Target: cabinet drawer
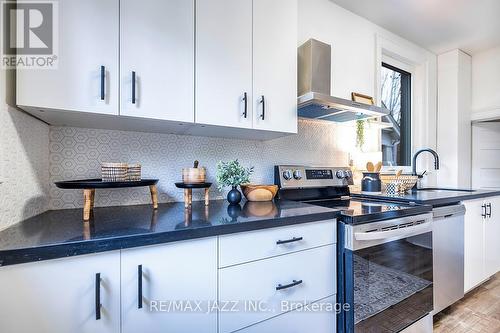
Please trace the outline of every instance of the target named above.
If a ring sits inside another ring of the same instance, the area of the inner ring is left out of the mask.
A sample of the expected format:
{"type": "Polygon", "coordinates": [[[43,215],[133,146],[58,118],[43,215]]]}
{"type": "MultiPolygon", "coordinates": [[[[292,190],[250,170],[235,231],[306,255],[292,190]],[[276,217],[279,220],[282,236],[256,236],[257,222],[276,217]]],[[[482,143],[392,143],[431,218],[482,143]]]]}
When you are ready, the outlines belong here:
{"type": "Polygon", "coordinates": [[[238,333],[274,333],[278,332],[297,333],[308,333],[312,332],[317,333],[329,333],[336,332],[336,314],[334,309],[336,300],[335,297],[330,297],[314,303],[309,307],[311,310],[302,309],[298,311],[292,311],[272,318],[238,331],[238,333]]]}
{"type": "Polygon", "coordinates": [[[219,322],[220,332],[231,332],[272,317],[280,313],[296,308],[299,302],[312,302],[336,294],[336,245],[328,245],[320,247],[236,266],[225,268],[219,270],[219,298],[221,304],[236,303],[235,311],[219,311],[219,322]],[[288,304],[287,308],[281,308],[282,302],[297,302],[293,305],[288,304]],[[259,306],[258,310],[252,309],[256,301],[259,306]]]}
{"type": "Polygon", "coordinates": [[[291,226],[249,232],[233,235],[219,236],[219,267],[225,267],[246,262],[267,258],[320,246],[336,243],[336,221],[334,220],[316,222],[291,226]]]}

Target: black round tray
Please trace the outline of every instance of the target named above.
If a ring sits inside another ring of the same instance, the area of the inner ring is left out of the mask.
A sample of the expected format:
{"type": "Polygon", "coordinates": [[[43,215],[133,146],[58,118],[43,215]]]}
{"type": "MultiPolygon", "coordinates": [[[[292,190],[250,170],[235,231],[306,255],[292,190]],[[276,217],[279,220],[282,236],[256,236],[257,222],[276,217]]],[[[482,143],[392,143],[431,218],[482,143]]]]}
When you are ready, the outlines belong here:
{"type": "Polygon", "coordinates": [[[76,180],[55,182],[55,184],[58,188],[65,189],[106,189],[115,188],[138,187],[156,185],[159,180],[157,179],[143,179],[140,181],[109,182],[104,182],[100,179],[86,179],[84,180],[76,180]]]}
{"type": "Polygon", "coordinates": [[[211,183],[186,183],[178,182],[174,185],[178,188],[188,189],[199,188],[208,188],[213,184],[211,183]]]}

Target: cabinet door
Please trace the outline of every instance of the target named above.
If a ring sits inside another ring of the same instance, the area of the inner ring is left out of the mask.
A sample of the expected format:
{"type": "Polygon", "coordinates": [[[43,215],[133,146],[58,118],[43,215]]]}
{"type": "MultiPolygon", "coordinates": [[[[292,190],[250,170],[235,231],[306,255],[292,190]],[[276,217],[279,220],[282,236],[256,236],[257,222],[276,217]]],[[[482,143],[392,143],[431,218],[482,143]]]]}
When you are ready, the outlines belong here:
{"type": "Polygon", "coordinates": [[[195,119],[196,123],[245,128],[252,128],[252,0],[197,0],[196,17],[196,86],[195,119]]]}
{"type": "Polygon", "coordinates": [[[487,278],[497,273],[500,269],[500,243],[499,239],[500,235],[500,197],[494,197],[490,198],[486,198],[486,202],[491,205],[491,216],[485,220],[485,273],[487,278]]]}
{"type": "Polygon", "coordinates": [[[9,266],[0,269],[0,332],[25,333],[65,333],[69,332],[82,333],[120,333],[120,253],[116,251],[102,254],[82,256],[9,266]],[[96,314],[96,286],[100,290],[101,318],[97,321],[96,314]],[[96,285],[96,276],[100,273],[100,285],[96,285]]]}
{"type": "Polygon", "coordinates": [[[120,25],[121,51],[120,55],[121,69],[121,98],[120,115],[187,122],[194,122],[194,0],[148,0],[144,1],[130,0],[120,0],[120,25]]]}
{"type": "Polygon", "coordinates": [[[146,330],[150,333],[180,332],[216,332],[217,326],[217,312],[206,313],[208,302],[214,302],[217,298],[217,283],[216,238],[193,241],[179,242],[170,244],[122,251],[122,333],[136,333],[146,330]],[[196,310],[194,301],[202,301],[203,311],[196,310]],[[139,285],[142,279],[142,299],[139,285]],[[187,308],[188,304],[192,305],[192,310],[187,308]],[[181,307],[176,309],[175,304],[181,307]],[[143,270],[141,275],[139,267],[143,270]]]}
{"type": "Polygon", "coordinates": [[[309,308],[296,311],[292,311],[275,317],[237,332],[244,333],[274,333],[278,332],[297,333],[308,333],[312,332],[317,333],[329,333],[336,332],[336,316],[334,308],[336,302],[335,297],[331,297],[312,303],[315,305],[309,305],[309,308]]]}
{"type": "Polygon", "coordinates": [[[276,314],[298,307],[297,301],[309,303],[336,294],[336,245],[329,245],[320,247],[239,265],[224,268],[219,271],[219,300],[223,305],[234,301],[238,301],[237,307],[238,311],[221,311],[219,315],[219,333],[229,333],[269,318],[276,314]],[[258,307],[258,311],[250,311],[257,304],[252,301],[261,302],[262,309],[258,307]],[[282,304],[289,304],[290,308],[284,308],[282,304]],[[280,289],[279,285],[287,287],[280,289]]]}
{"type": "Polygon", "coordinates": [[[253,38],[254,72],[254,97],[253,101],[254,109],[254,128],[266,130],[282,132],[297,133],[297,0],[254,0],[253,38]]]}
{"type": "Polygon", "coordinates": [[[119,0],[65,0],[59,2],[59,43],[58,68],[41,70],[21,69],[17,70],[17,105],[26,106],[117,115],[118,111],[119,13],[119,0]],[[104,66],[104,93],[101,97],[101,66],[104,66]]]}
{"type": "Polygon", "coordinates": [[[480,283],[485,279],[485,269],[484,246],[485,242],[484,225],[485,222],[483,217],[484,211],[483,205],[486,203],[481,199],[463,202],[466,208],[464,224],[464,292],[468,291],[480,283]]]}

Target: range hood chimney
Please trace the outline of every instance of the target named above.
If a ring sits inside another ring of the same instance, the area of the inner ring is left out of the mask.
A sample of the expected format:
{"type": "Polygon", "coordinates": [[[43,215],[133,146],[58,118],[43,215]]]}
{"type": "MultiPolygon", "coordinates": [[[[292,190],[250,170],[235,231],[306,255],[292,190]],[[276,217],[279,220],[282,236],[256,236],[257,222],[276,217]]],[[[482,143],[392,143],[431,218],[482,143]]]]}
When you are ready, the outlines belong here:
{"type": "Polygon", "coordinates": [[[324,120],[338,122],[344,122],[375,117],[380,117],[389,114],[389,110],[377,106],[364,104],[341,98],[331,96],[331,46],[327,44],[314,39],[310,39],[298,48],[298,113],[299,117],[324,120]]]}

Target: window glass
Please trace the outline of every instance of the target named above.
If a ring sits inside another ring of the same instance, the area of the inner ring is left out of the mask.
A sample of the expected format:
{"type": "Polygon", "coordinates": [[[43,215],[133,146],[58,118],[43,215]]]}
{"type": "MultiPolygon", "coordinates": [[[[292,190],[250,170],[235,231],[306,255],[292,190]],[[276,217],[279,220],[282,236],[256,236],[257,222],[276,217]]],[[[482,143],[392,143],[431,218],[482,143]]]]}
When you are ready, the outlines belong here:
{"type": "Polygon", "coordinates": [[[410,165],[411,153],[411,74],[407,72],[390,65],[383,63],[381,70],[381,96],[382,106],[388,109],[391,113],[387,116],[383,117],[383,121],[392,125],[382,130],[382,142],[383,164],[389,166],[405,166],[410,165]]]}

